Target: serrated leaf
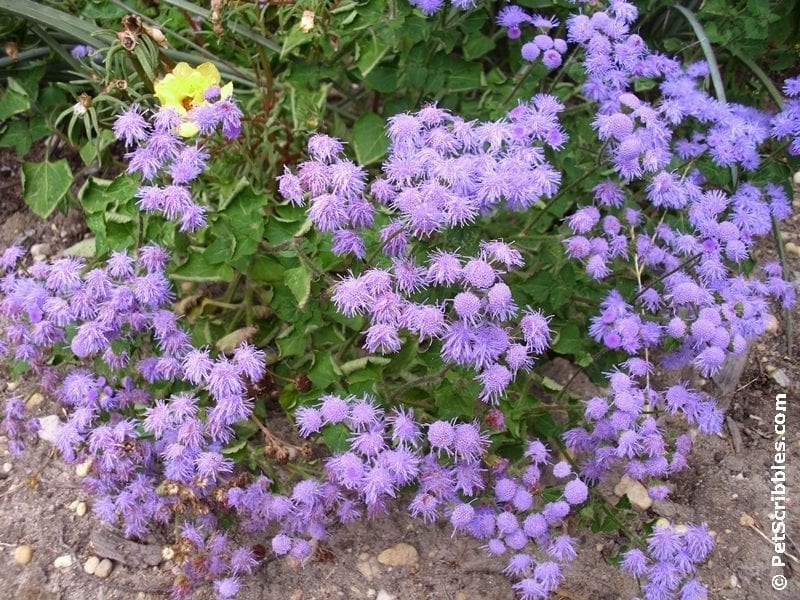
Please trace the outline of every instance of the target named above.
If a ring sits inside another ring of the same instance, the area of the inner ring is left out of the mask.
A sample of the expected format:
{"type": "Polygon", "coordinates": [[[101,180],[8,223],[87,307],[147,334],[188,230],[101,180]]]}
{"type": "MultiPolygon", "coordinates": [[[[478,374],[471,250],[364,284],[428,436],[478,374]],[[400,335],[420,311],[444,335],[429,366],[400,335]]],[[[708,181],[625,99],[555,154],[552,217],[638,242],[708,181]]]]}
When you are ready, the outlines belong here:
{"type": "Polygon", "coordinates": [[[371,112],[366,112],[355,123],[353,129],[353,144],[358,162],[362,165],[368,165],[376,162],[385,156],[389,143],[384,133],[385,122],[381,117],[376,114],[371,112]]]}
{"type": "Polygon", "coordinates": [[[252,263],[248,275],[252,280],[263,282],[278,282],[283,281],[284,273],[284,268],[278,261],[268,256],[256,256],[252,263]]]}
{"type": "Polygon", "coordinates": [[[297,301],[299,308],[304,308],[309,298],[310,294],[311,274],[308,268],[304,264],[297,267],[286,270],[284,274],[284,282],[291,292],[297,301]]]}
{"type": "Polygon", "coordinates": [[[224,336],[217,341],[215,345],[218,351],[225,354],[230,354],[239,346],[244,342],[249,340],[257,333],[258,328],[251,326],[245,326],[247,327],[240,328],[224,336]]]}
{"type": "MultiPolygon", "coordinates": [[[[4,120],[14,115],[27,111],[30,107],[30,102],[28,97],[24,90],[15,89],[9,86],[0,98],[0,120],[4,120]]],[[[13,78],[7,81],[13,82],[13,78]]]]}
{"type": "Polygon", "coordinates": [[[32,211],[43,218],[47,218],[67,193],[73,181],[73,176],[70,168],[66,160],[62,159],[54,162],[30,163],[23,163],[21,173],[22,177],[23,197],[25,202],[32,211]]]}
{"type": "Polygon", "coordinates": [[[96,252],[96,242],[95,238],[87,238],[89,239],[82,240],[71,246],[63,251],[64,255],[76,256],[88,258],[94,257],[96,252]]]}
{"type": "Polygon", "coordinates": [[[33,140],[31,134],[28,124],[25,120],[13,120],[8,123],[6,128],[0,136],[0,147],[14,147],[15,151],[18,156],[24,156],[30,149],[33,140]]]}
{"type": "Polygon", "coordinates": [[[360,54],[356,64],[363,78],[367,77],[380,62],[388,51],[390,46],[373,34],[370,40],[364,43],[359,45],[360,54]]]}
{"type": "Polygon", "coordinates": [[[385,357],[373,356],[366,356],[349,361],[339,366],[339,369],[343,375],[350,375],[356,371],[364,369],[371,364],[384,365],[391,363],[391,359],[385,357]]]}
{"type": "Polygon", "coordinates": [[[233,270],[230,266],[225,264],[217,265],[211,265],[205,259],[202,253],[191,253],[188,260],[171,274],[174,279],[180,280],[200,282],[207,282],[220,281],[229,282],[233,280],[234,274],[233,270]]]}
{"type": "Polygon", "coordinates": [[[347,428],[340,424],[336,424],[325,427],[322,433],[324,441],[332,453],[344,452],[348,447],[348,442],[349,432],[347,428]]]}

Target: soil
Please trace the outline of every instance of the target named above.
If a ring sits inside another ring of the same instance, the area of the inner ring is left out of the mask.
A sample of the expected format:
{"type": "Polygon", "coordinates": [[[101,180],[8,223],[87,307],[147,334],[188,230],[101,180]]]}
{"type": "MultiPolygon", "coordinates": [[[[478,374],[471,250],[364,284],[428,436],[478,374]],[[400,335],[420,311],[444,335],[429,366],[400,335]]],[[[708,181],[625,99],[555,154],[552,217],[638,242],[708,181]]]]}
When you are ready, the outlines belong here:
{"type": "MultiPolygon", "coordinates": [[[[730,396],[729,425],[723,436],[698,436],[689,467],[669,482],[673,490],[669,501],[658,503],[640,516],[647,522],[663,516],[673,523],[707,522],[716,535],[717,547],[698,575],[709,588],[711,599],[762,600],[800,598],[800,579],[795,572],[800,565],[787,559],[785,568],[772,568],[773,546],[769,538],[773,506],[770,498],[776,393],[787,393],[787,523],[789,534],[800,542],[798,492],[800,477],[800,423],[796,403],[800,368],[786,352],[785,318],[779,315],[780,327],[752,348],[746,366],[730,396]],[[781,574],[789,580],[787,589],[780,593],[772,589],[772,577],[781,574]],[[776,369],[782,370],[790,385],[781,387],[776,369]]],[[[514,599],[510,581],[500,573],[503,562],[486,557],[476,541],[453,536],[444,524],[428,526],[397,510],[386,517],[338,528],[319,546],[312,560],[302,567],[288,559],[273,560],[246,581],[240,598],[307,600],[374,598],[379,600],[514,599]],[[401,542],[414,546],[419,558],[404,566],[391,567],[377,562],[379,553],[401,542]]],[[[39,440],[18,459],[11,459],[0,437],[0,462],[9,463],[0,472],[0,597],[19,600],[160,599],[168,597],[172,575],[169,561],[150,568],[117,560],[110,575],[102,579],[84,572],[83,564],[94,552],[89,541],[102,525],[91,514],[91,499],[84,493],[74,467],[61,462],[48,443],[39,440]],[[33,547],[33,560],[22,566],[13,561],[14,549],[22,543],[33,547]],[[59,556],[70,556],[72,565],[58,569],[53,563],[59,556]],[[76,502],[85,501],[90,507],[85,517],[76,515],[76,502]]],[[[54,252],[79,240],[85,234],[80,213],[73,211],[45,222],[28,212],[20,200],[17,159],[0,149],[0,245],[48,243],[54,252]]],[[[593,534],[572,524],[569,531],[579,539],[579,555],[567,574],[566,583],[554,597],[572,600],[626,600],[637,594],[635,584],[610,563],[623,540],[619,533],[593,534]]],[[[785,240],[800,243],[800,216],[794,216],[784,227],[785,240]]],[[[562,382],[570,377],[572,367],[565,360],[548,375],[562,382]]],[[[56,403],[46,397],[33,411],[40,416],[57,413],[56,403]]],[[[800,256],[789,254],[790,277],[800,287],[800,256]]],[[[15,393],[30,396],[34,383],[23,380],[15,393]]],[[[769,259],[775,251],[766,241],[759,251],[760,259],[769,259]]],[[[800,557],[800,547],[788,541],[787,551],[800,557]]],[[[196,594],[197,599],[214,597],[209,588],[196,594]]],[[[800,327],[800,311],[794,310],[795,333],[800,327]]],[[[145,541],[159,548],[165,541],[154,538],[145,541]]],[[[705,382],[706,391],[716,393],[714,382],[705,382]]],[[[613,482],[604,487],[613,501],[613,482]]],[[[795,353],[800,351],[800,336],[794,338],[795,353]]],[[[0,374],[0,389],[5,390],[5,378],[0,374]]]]}

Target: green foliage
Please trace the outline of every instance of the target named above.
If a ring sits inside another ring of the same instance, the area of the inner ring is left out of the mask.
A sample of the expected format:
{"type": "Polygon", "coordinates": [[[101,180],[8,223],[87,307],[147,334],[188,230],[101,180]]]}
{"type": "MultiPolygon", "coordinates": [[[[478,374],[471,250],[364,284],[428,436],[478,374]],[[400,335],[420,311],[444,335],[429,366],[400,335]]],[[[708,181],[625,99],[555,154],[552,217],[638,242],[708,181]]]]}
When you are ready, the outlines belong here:
{"type": "MultiPolygon", "coordinates": [[[[606,291],[563,255],[564,217],[588,199],[592,188],[610,174],[600,169],[580,67],[567,62],[555,78],[540,65],[522,64],[518,42],[510,41],[495,24],[496,6],[484,2],[471,11],[446,10],[429,19],[403,0],[319,1],[259,8],[256,2],[225,3],[219,22],[212,23],[209,9],[187,0],[41,2],[0,0],[0,13],[10,17],[6,32],[19,48],[19,63],[0,62],[0,144],[24,156],[43,138],[61,153],[23,164],[25,202],[42,218],[71,201],[83,210],[93,237],[72,247],[67,253],[98,258],[154,240],[173,251],[172,277],[180,293],[176,309],[184,315],[194,342],[224,349],[245,338],[269,351],[279,407],[290,412],[328,392],[378,394],[390,404],[406,403],[425,418],[470,419],[485,413],[473,374],[441,364],[439,342],[420,344],[412,338],[392,357],[369,356],[362,350],[364,321],[335,313],[329,291],[339,276],[359,266],[330,254],[330,235],[314,232],[304,210],[279,200],[274,177],[302,160],[309,133],[320,130],[342,138],[352,159],[376,172],[387,151],[386,117],[433,101],[470,119],[497,119],[520,98],[547,91],[566,102],[571,142],[565,151],[547,157],[565,176],[559,194],[524,214],[507,213],[474,227],[435,236],[432,243],[473,251],[482,238],[513,239],[526,259],[526,269],[511,282],[518,305],[538,307],[551,316],[555,334],[550,357],[564,356],[598,381],[619,357],[601,350],[586,334],[588,322],[606,291]],[[109,130],[118,109],[135,101],[151,107],[154,82],[180,60],[196,64],[211,60],[234,86],[245,117],[242,134],[233,141],[211,140],[207,146],[213,163],[192,191],[208,211],[208,226],[194,234],[181,233],[171,221],[139,212],[134,195],[141,182],[123,173],[125,150],[109,130]],[[142,28],[127,47],[120,42],[120,19],[132,13],[165,34],[168,48],[142,28]],[[101,60],[73,59],[69,50],[78,42],[102,49],[101,60]],[[315,11],[314,27],[306,31],[300,26],[303,10],[315,11]],[[85,166],[75,175],[69,164],[85,166]]],[[[779,2],[709,0],[686,4],[693,18],[664,0],[639,3],[643,36],[658,40],[664,50],[720,63],[712,82],[731,102],[744,95],[777,93],[768,87],[798,56],[798,0],[779,2]]],[[[581,408],[568,387],[535,373],[519,378],[502,404],[508,430],[492,439],[499,455],[519,458],[519,440],[531,434],[554,438],[579,420],[581,408]]],[[[244,464],[258,464],[258,429],[249,423],[223,452],[244,464]]],[[[610,530],[616,521],[592,502],[581,515],[598,530],[610,530]]],[[[528,0],[520,4],[563,17],[569,4],[528,0]]],[[[332,451],[343,448],[345,430],[329,426],[323,436],[332,451]]],[[[613,285],[631,297],[635,279],[631,272],[621,274],[613,285]]],[[[655,91],[656,81],[639,82],[640,93],[655,91]]],[[[255,413],[264,419],[266,400],[259,396],[255,413]]],[[[758,176],[772,177],[771,166],[758,176]]]]}

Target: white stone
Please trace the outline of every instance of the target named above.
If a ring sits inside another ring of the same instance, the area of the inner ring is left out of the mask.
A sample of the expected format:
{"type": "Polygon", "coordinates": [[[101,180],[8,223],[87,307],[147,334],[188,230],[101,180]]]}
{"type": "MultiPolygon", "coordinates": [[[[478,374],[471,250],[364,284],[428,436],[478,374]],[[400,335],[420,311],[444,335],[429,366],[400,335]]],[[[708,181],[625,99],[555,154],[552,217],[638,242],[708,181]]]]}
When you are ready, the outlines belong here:
{"type": "Polygon", "coordinates": [[[76,474],[80,477],[84,477],[88,475],[91,469],[92,463],[92,458],[88,458],[85,462],[78,464],[75,470],[76,474]]]}
{"type": "Polygon", "coordinates": [[[378,562],[384,565],[395,567],[408,566],[413,566],[417,564],[419,556],[417,550],[409,544],[401,542],[391,547],[386,549],[379,554],[377,558],[378,562]]]}
{"type": "Polygon", "coordinates": [[[73,562],[73,559],[71,555],[63,555],[56,558],[53,564],[56,568],[61,569],[66,569],[72,566],[73,562]]]}
{"type": "Polygon", "coordinates": [[[395,596],[383,589],[380,589],[377,594],[376,599],[377,600],[395,600],[395,596]]]}
{"type": "Polygon", "coordinates": [[[85,502],[81,501],[82,502],[78,502],[75,511],[78,517],[81,517],[85,515],[87,511],[87,506],[85,502]]]}
{"type": "Polygon", "coordinates": [[[783,369],[775,369],[769,376],[780,386],[784,388],[790,387],[791,383],[789,378],[786,373],[783,369]]]}
{"type": "Polygon", "coordinates": [[[793,180],[796,185],[800,185],[800,170],[793,175],[793,180]]]}
{"type": "Polygon", "coordinates": [[[378,565],[374,558],[369,558],[366,560],[359,560],[356,565],[356,568],[359,572],[367,581],[371,581],[373,577],[379,574],[380,570],[378,565]]]}
{"type": "Polygon", "coordinates": [[[6,385],[6,389],[9,391],[14,391],[20,386],[19,381],[9,381],[6,385]]]}
{"type": "Polygon", "coordinates": [[[9,462],[6,462],[2,464],[2,469],[4,473],[8,473],[12,470],[13,466],[13,464],[9,462]]]}
{"type": "Polygon", "coordinates": [[[95,574],[97,568],[101,560],[96,556],[90,556],[86,561],[83,566],[85,572],[90,575],[95,574]]]}
{"type": "Polygon", "coordinates": [[[56,437],[59,429],[61,425],[61,421],[57,415],[48,415],[39,418],[40,428],[38,432],[39,438],[51,443],[55,443],[56,437]]]}
{"type": "Polygon", "coordinates": [[[42,243],[38,244],[35,244],[31,246],[30,252],[35,262],[40,262],[46,258],[51,252],[51,248],[50,244],[46,243],[42,243]]]}
{"type": "Polygon", "coordinates": [[[106,558],[101,560],[94,571],[94,575],[100,578],[104,578],[108,577],[113,569],[113,564],[110,560],[106,558]]]}
{"type": "Polygon", "coordinates": [[[174,549],[170,546],[164,546],[161,551],[161,555],[163,560],[168,561],[175,557],[175,553],[174,549]]]}

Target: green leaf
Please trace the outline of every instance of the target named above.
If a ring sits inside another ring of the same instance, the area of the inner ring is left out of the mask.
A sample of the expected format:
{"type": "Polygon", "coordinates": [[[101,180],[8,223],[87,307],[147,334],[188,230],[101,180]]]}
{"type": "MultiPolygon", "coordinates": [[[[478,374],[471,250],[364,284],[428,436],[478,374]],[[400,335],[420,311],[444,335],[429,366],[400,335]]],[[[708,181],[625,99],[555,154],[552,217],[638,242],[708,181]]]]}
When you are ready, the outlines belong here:
{"type": "Polygon", "coordinates": [[[287,57],[292,50],[311,41],[312,37],[312,33],[303,32],[297,25],[290,30],[288,35],[284,39],[284,43],[280,55],[282,61],[287,57]]]}
{"type": "Polygon", "coordinates": [[[344,452],[348,447],[348,441],[349,431],[344,425],[336,424],[325,427],[322,433],[324,441],[332,453],[344,452]]]}
{"type": "Polygon", "coordinates": [[[370,364],[385,365],[390,363],[391,359],[385,357],[375,356],[367,356],[365,357],[357,358],[340,365],[339,368],[343,375],[349,375],[359,370],[367,368],[370,364]]]}
{"type": "Polygon", "coordinates": [[[366,78],[379,63],[388,51],[390,47],[388,44],[381,40],[373,33],[371,39],[358,45],[360,53],[356,65],[361,73],[362,78],[366,78]]]}
{"type": "Polygon", "coordinates": [[[67,193],[73,181],[73,176],[70,168],[66,160],[62,159],[54,162],[30,163],[23,163],[21,173],[22,177],[23,197],[25,202],[33,212],[43,218],[47,218],[67,193]]]}
{"type": "Polygon", "coordinates": [[[310,296],[311,274],[309,270],[306,266],[301,264],[300,266],[285,271],[284,276],[284,282],[294,296],[297,301],[299,308],[304,308],[310,296]]]}
{"type": "Polygon", "coordinates": [[[577,324],[573,322],[567,322],[559,331],[558,339],[552,346],[553,350],[561,354],[573,354],[582,349],[582,338],[577,324]]]}
{"type": "Polygon", "coordinates": [[[368,165],[376,162],[385,156],[388,146],[388,140],[385,136],[384,132],[385,122],[381,117],[372,112],[366,112],[355,123],[353,129],[353,144],[358,162],[363,165],[368,165]]]}
{"type": "Polygon", "coordinates": [[[133,198],[138,185],[135,179],[126,175],[121,175],[113,181],[90,177],[77,195],[83,209],[88,213],[104,212],[127,202],[133,198]]]}
{"type": "Polygon", "coordinates": [[[484,55],[495,48],[495,43],[492,38],[479,33],[476,33],[468,37],[463,47],[464,58],[471,61],[484,55]]]}
{"type": "Polygon", "coordinates": [[[273,283],[283,281],[284,277],[284,268],[278,261],[268,256],[257,256],[253,261],[248,274],[249,277],[256,281],[273,283]]]}
{"type": "Polygon", "coordinates": [[[30,149],[33,140],[31,134],[27,121],[23,120],[14,120],[9,122],[4,132],[0,136],[0,147],[14,147],[15,151],[18,156],[23,156],[27,154],[30,149]]]}
{"type": "Polygon", "coordinates": [[[233,280],[234,276],[233,270],[230,266],[225,264],[219,265],[212,265],[208,263],[202,253],[195,252],[189,255],[189,259],[172,274],[173,279],[198,282],[207,282],[220,281],[229,282],[233,280]]]}
{"type": "Polygon", "coordinates": [[[90,238],[80,241],[63,251],[64,255],[78,256],[88,258],[94,257],[96,253],[96,242],[95,238],[90,238]]]}
{"type": "Polygon", "coordinates": [[[8,119],[10,116],[27,111],[30,107],[30,102],[25,90],[18,86],[15,88],[10,85],[14,78],[9,78],[9,85],[0,99],[0,120],[8,119]]]}

